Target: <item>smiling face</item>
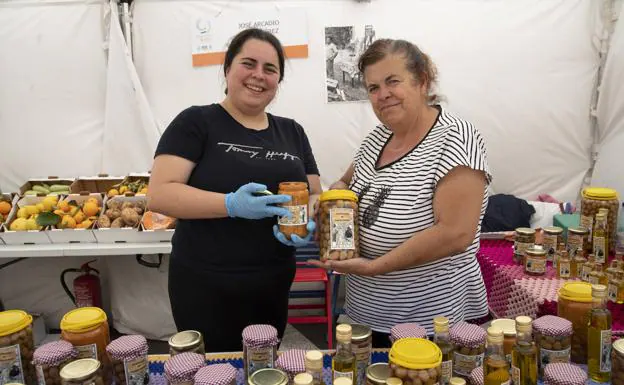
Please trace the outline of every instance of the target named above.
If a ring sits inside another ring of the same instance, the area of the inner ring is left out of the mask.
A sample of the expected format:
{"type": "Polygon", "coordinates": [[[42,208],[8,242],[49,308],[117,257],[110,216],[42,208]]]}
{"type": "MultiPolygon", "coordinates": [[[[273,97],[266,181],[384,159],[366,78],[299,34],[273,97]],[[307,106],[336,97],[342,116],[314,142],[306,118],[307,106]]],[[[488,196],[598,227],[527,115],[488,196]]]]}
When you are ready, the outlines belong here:
{"type": "Polygon", "coordinates": [[[417,81],[414,76],[406,67],[404,55],[390,54],[373,64],[366,66],[364,74],[368,96],[374,111],[379,120],[388,127],[399,125],[412,121],[417,118],[422,108],[427,106],[427,85],[417,81]]]}
{"type": "Polygon", "coordinates": [[[243,45],[239,53],[234,57],[230,66],[226,71],[227,96],[240,110],[255,111],[263,110],[274,99],[280,79],[280,72],[278,55],[276,50],[270,43],[256,39],[249,39],[243,45]]]}

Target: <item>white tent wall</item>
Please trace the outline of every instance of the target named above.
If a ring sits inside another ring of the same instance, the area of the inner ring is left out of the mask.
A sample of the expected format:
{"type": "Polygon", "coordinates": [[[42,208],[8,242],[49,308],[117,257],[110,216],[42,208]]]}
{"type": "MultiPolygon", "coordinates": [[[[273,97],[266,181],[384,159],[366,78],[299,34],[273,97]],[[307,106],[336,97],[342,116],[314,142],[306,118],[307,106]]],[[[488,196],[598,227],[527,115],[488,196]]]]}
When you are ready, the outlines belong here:
{"type": "MultiPolygon", "coordinates": [[[[620,194],[620,199],[624,200],[624,172],[620,171],[623,163],[624,135],[624,21],[616,24],[609,49],[600,89],[597,110],[599,133],[598,159],[597,159],[592,178],[592,185],[614,187],[620,194]]],[[[616,8],[620,12],[619,16],[622,17],[622,8],[616,8]]]]}

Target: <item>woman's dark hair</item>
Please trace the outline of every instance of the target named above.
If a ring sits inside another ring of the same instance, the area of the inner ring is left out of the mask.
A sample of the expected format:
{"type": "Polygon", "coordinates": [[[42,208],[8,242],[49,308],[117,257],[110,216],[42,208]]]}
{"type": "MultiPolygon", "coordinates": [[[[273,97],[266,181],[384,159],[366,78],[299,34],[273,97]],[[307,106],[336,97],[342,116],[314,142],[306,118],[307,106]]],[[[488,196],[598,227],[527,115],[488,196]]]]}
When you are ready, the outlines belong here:
{"type": "Polygon", "coordinates": [[[266,42],[272,45],[276,51],[278,56],[280,76],[278,81],[282,81],[284,74],[284,69],[285,59],[283,47],[279,40],[271,33],[267,31],[255,28],[247,29],[240,32],[231,40],[226,53],[223,68],[225,76],[232,64],[234,58],[241,50],[243,45],[250,39],[254,39],[266,42]]]}
{"type": "Polygon", "coordinates": [[[435,104],[439,103],[441,98],[432,92],[437,82],[437,69],[427,54],[423,52],[415,45],[405,40],[383,39],[379,39],[372,43],[360,57],[358,63],[358,69],[363,75],[366,68],[382,60],[389,55],[394,54],[402,54],[405,60],[406,69],[411,72],[415,80],[420,84],[426,84],[429,104],[435,104]]]}

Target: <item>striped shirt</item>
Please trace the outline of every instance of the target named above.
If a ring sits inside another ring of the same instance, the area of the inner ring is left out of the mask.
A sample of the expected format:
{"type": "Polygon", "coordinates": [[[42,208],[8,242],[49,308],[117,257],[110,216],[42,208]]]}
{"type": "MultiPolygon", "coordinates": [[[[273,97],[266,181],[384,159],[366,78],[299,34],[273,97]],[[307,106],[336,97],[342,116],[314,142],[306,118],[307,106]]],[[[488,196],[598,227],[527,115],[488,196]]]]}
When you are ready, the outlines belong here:
{"type": "MultiPolygon", "coordinates": [[[[438,182],[456,166],[465,166],[485,172],[489,184],[491,178],[486,157],[485,144],[479,132],[468,122],[457,118],[438,106],[440,113],[432,128],[417,146],[401,158],[380,168],[375,166],[392,133],[386,126],[379,125],[364,140],[357,152],[354,161],[354,172],[350,188],[359,195],[359,228],[361,257],[372,259],[382,256],[417,233],[434,225],[433,196],[438,182]]],[[[488,201],[487,185],[485,186],[479,225],[472,243],[464,252],[446,257],[427,264],[372,277],[347,275],[346,313],[356,322],[370,325],[373,330],[388,333],[393,325],[406,322],[416,322],[432,333],[432,318],[443,314],[453,324],[461,320],[483,317],[488,313],[486,291],[476,256],[479,246],[480,226],[488,201]]]]}

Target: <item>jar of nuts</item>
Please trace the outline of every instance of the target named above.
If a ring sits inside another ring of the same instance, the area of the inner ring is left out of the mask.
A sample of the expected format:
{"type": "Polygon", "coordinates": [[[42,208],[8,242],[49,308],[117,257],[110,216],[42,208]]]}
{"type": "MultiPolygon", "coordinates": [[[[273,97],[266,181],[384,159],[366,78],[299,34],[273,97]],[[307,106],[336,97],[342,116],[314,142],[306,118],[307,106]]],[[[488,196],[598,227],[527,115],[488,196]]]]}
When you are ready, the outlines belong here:
{"type": "Polygon", "coordinates": [[[366,370],[366,385],[385,385],[387,379],[391,377],[391,370],[389,364],[380,362],[370,365],[366,370]]]}
{"type": "Polygon", "coordinates": [[[303,182],[283,182],[279,184],[279,194],[287,195],[291,196],[291,201],[280,205],[289,210],[293,216],[289,217],[278,217],[279,230],[285,235],[287,239],[291,239],[291,235],[295,234],[301,237],[305,237],[307,233],[309,193],[307,183],[303,182]]]}
{"type": "Polygon", "coordinates": [[[319,199],[320,243],[320,258],[322,261],[331,260],[344,260],[359,257],[359,234],[357,196],[353,191],[347,190],[330,190],[321,194],[319,199]]]}
{"type": "Polygon", "coordinates": [[[587,381],[587,375],[585,371],[579,367],[568,363],[553,363],[546,365],[544,372],[544,385],[585,385],[587,381]]]}
{"type": "Polygon", "coordinates": [[[613,385],[624,385],[624,339],[621,338],[615,341],[612,346],[612,373],[611,380],[613,385]]]}
{"type": "Polygon", "coordinates": [[[424,384],[437,384],[441,375],[441,371],[442,353],[438,346],[429,340],[418,338],[404,338],[398,340],[393,344],[389,354],[389,362],[392,373],[391,377],[397,377],[403,380],[403,385],[424,384]]]}
{"type": "Polygon", "coordinates": [[[205,354],[205,348],[203,339],[202,334],[198,331],[188,330],[177,333],[170,337],[169,342],[169,352],[171,356],[181,353],[186,352],[191,352],[203,355],[205,354]]]}
{"type": "Polygon", "coordinates": [[[587,363],[587,314],[592,308],[591,284],[584,282],[567,282],[559,289],[558,296],[558,316],[571,322],[573,331],[571,347],[571,361],[578,364],[583,364],[587,363]]]}
{"type": "Polygon", "coordinates": [[[279,340],[277,330],[272,325],[250,325],[245,328],[242,333],[243,345],[243,361],[245,377],[247,380],[254,372],[264,368],[274,368],[277,357],[277,347],[279,340]]]}
{"type": "Polygon", "coordinates": [[[487,332],[484,329],[477,325],[467,323],[462,320],[450,329],[450,337],[455,346],[455,350],[453,360],[453,375],[467,379],[474,368],[483,365],[487,332]]]}
{"type": "Polygon", "coordinates": [[[544,368],[547,364],[556,362],[563,363],[570,363],[571,341],[573,329],[571,321],[555,316],[547,315],[539,318],[533,322],[533,334],[538,350],[539,361],[538,362],[538,374],[541,379],[544,373],[544,368]]]}
{"type": "Polygon", "coordinates": [[[236,385],[236,369],[231,364],[225,363],[215,364],[202,367],[195,375],[194,380],[194,385],[236,385]]]}
{"type": "Polygon", "coordinates": [[[21,310],[9,310],[0,312],[0,368],[12,368],[7,371],[0,371],[0,383],[5,383],[16,382],[29,385],[35,385],[37,380],[35,369],[32,363],[34,348],[32,325],[32,316],[21,310]]]}
{"type": "Polygon", "coordinates": [[[144,385],[149,383],[148,359],[147,355],[148,351],[148,347],[147,340],[142,335],[126,335],[118,338],[110,343],[106,349],[112,363],[114,380],[116,385],[144,385]]]}
{"type": "MultiPolygon", "coordinates": [[[[594,223],[594,219],[600,208],[604,208],[608,209],[607,221],[607,225],[609,244],[609,252],[612,253],[615,249],[615,245],[617,229],[617,223],[619,207],[619,202],[616,190],[608,188],[593,187],[587,187],[582,192],[580,226],[589,230],[589,239],[592,240],[592,231],[594,223]]],[[[592,243],[590,240],[589,245],[585,245],[587,252],[592,253],[592,243]]]]}
{"type": "Polygon", "coordinates": [[[165,377],[170,385],[192,385],[196,374],[201,368],[205,366],[205,356],[199,354],[188,352],[181,353],[170,358],[165,362],[164,369],[165,377]]]}
{"type": "Polygon", "coordinates": [[[45,344],[36,349],[33,356],[33,365],[35,365],[39,385],[61,385],[60,370],[67,364],[73,360],[78,356],[78,352],[73,345],[66,341],[61,340],[45,344]]]}
{"type": "Polygon", "coordinates": [[[425,328],[421,326],[416,323],[405,323],[401,324],[397,324],[391,328],[390,338],[390,342],[393,343],[402,338],[426,338],[427,334],[425,328]]]}
{"type": "Polygon", "coordinates": [[[62,339],[71,343],[78,351],[78,358],[89,358],[100,360],[102,367],[104,382],[109,385],[112,381],[112,369],[110,361],[106,353],[106,348],[110,341],[109,326],[107,322],[107,315],[102,309],[95,307],[84,307],[72,310],[65,314],[60,323],[62,339]]]}
{"type": "Polygon", "coordinates": [[[514,249],[514,253],[513,258],[516,263],[524,265],[524,258],[526,250],[535,246],[536,237],[536,233],[534,229],[530,228],[517,228],[515,231],[514,249]]]}
{"type": "Polygon", "coordinates": [[[62,368],[60,374],[61,380],[61,384],[66,385],[83,385],[87,384],[98,385],[104,385],[101,363],[95,359],[85,358],[87,359],[80,359],[69,363],[62,368]]]}

